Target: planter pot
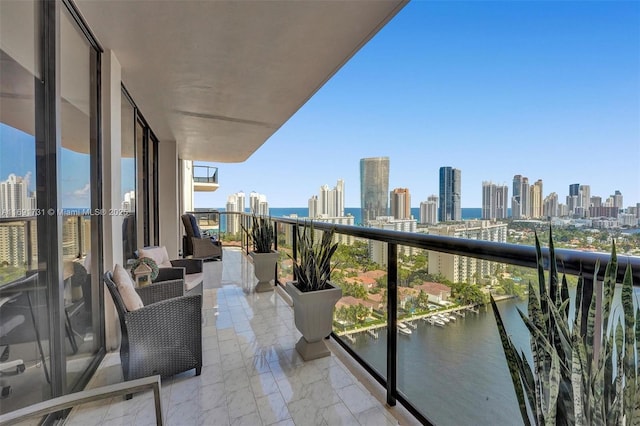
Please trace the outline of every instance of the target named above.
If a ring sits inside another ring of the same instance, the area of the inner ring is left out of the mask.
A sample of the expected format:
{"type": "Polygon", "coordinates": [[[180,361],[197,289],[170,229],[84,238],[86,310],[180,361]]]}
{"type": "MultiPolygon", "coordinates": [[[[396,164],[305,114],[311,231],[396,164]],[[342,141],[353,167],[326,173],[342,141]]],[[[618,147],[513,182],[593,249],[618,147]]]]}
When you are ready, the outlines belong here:
{"type": "Polygon", "coordinates": [[[324,338],[330,335],[332,330],[333,316],[333,310],[336,303],[342,296],[342,290],[338,287],[333,286],[329,289],[310,292],[302,292],[295,286],[293,282],[287,282],[286,289],[287,293],[291,296],[293,302],[295,326],[303,334],[295,347],[304,360],[310,360],[330,355],[330,352],[326,346],[324,338]]]}
{"type": "Polygon", "coordinates": [[[276,265],[278,260],[279,254],[276,250],[269,253],[261,253],[251,252],[248,254],[252,257],[254,266],[254,273],[258,281],[255,287],[255,292],[263,292],[272,291],[274,287],[270,283],[275,277],[276,265]]]}

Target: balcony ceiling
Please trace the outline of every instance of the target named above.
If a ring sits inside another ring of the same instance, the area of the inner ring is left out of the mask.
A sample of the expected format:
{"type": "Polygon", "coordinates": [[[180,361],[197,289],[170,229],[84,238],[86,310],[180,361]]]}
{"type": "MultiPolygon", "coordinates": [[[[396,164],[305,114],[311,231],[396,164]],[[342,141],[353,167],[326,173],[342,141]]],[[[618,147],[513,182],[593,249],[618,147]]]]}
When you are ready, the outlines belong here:
{"type": "Polygon", "coordinates": [[[180,158],[216,162],[243,162],[293,115],[317,90],[406,4],[407,0],[327,1],[132,1],[76,0],[77,6],[104,49],[111,49],[122,66],[122,80],[160,141],[177,140],[180,158]]]}

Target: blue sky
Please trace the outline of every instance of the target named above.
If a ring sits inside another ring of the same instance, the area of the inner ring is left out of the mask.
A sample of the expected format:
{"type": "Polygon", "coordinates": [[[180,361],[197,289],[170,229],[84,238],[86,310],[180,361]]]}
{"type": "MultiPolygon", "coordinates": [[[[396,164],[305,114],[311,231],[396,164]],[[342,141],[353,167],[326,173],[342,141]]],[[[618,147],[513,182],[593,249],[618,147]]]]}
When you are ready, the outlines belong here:
{"type": "MultiPolygon", "coordinates": [[[[563,204],[571,183],[591,185],[591,194],[605,198],[620,189],[626,206],[640,202],[640,1],[412,1],[365,46],[246,162],[238,164],[212,163],[219,168],[220,189],[213,193],[196,193],[196,207],[225,207],[227,195],[239,191],[265,193],[271,207],[306,207],[308,198],[316,194],[322,184],[334,185],[338,179],[345,179],[346,207],[360,207],[359,160],[364,157],[385,156],[390,157],[390,188],[409,187],[414,207],[438,190],[438,168],[448,165],[462,170],[462,207],[480,207],[482,180],[508,185],[511,196],[513,175],[528,176],[530,183],[542,178],[544,195],[555,191],[563,204]]],[[[22,176],[35,168],[33,137],[0,124],[0,180],[12,173],[22,176]]],[[[88,204],[88,159],[73,153],[63,154],[63,206],[82,207],[88,204]]]]}
{"type": "Polygon", "coordinates": [[[310,196],[315,195],[322,184],[333,186],[340,177],[346,181],[346,207],[360,207],[359,160],[364,157],[383,156],[390,157],[390,188],[409,187],[414,207],[438,190],[438,168],[448,165],[462,170],[462,207],[480,207],[482,180],[508,185],[511,197],[513,175],[522,174],[532,183],[542,178],[544,196],[556,191],[564,204],[570,183],[590,184],[592,194],[605,198],[620,189],[626,206],[640,202],[640,1],[412,1],[362,49],[246,162],[238,164],[212,163],[219,167],[220,189],[213,193],[196,193],[196,207],[225,207],[227,195],[239,191],[265,193],[271,207],[305,207],[310,196]]]}

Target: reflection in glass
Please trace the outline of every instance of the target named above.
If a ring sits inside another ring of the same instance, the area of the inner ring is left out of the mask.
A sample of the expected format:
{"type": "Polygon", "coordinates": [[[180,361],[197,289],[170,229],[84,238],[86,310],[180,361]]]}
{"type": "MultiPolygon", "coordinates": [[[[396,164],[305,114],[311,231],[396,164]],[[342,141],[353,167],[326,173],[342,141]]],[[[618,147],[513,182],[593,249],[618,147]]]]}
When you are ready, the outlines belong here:
{"type": "MultiPolygon", "coordinates": [[[[37,208],[35,131],[36,117],[35,92],[40,83],[40,69],[37,52],[40,38],[36,26],[38,9],[33,1],[0,2],[0,253],[0,362],[0,383],[2,394],[0,413],[6,413],[50,398],[51,390],[48,380],[50,376],[49,344],[47,335],[49,310],[46,294],[47,283],[41,282],[36,270],[38,266],[37,208]]],[[[48,267],[44,259],[40,259],[42,271],[48,267]]]]}
{"type": "Polygon", "coordinates": [[[95,94],[95,84],[92,80],[92,49],[85,37],[75,25],[68,11],[63,7],[60,26],[61,48],[61,130],[62,138],[60,191],[64,216],[62,234],[64,312],[62,316],[65,334],[67,377],[67,387],[70,391],[78,382],[81,376],[85,372],[99,347],[98,336],[99,311],[93,307],[92,294],[99,283],[97,277],[92,277],[92,262],[98,261],[91,256],[92,221],[99,221],[99,215],[88,215],[98,207],[92,204],[92,194],[97,182],[92,182],[91,165],[92,154],[91,131],[92,116],[91,107],[95,94]]]}
{"type": "Polygon", "coordinates": [[[134,107],[129,101],[125,93],[123,91],[121,101],[121,208],[128,213],[123,219],[122,231],[123,243],[123,263],[126,264],[128,259],[133,259],[135,250],[137,249],[136,222],[136,187],[135,134],[135,124],[134,126],[135,114],[134,107]]]}

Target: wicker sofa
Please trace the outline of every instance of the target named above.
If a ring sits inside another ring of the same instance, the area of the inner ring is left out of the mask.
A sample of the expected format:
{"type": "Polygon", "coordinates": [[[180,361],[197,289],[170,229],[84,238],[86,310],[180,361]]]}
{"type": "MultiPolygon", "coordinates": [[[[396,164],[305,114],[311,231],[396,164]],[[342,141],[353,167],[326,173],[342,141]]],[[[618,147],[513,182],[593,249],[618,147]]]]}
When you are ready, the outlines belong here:
{"type": "Polygon", "coordinates": [[[157,374],[164,377],[195,369],[195,375],[200,375],[202,366],[202,330],[201,326],[202,294],[184,296],[184,283],[180,280],[166,281],[135,289],[145,306],[135,310],[128,310],[114,281],[112,271],[104,273],[104,281],[112,297],[118,313],[122,336],[120,351],[124,380],[131,380],[157,374]]]}

